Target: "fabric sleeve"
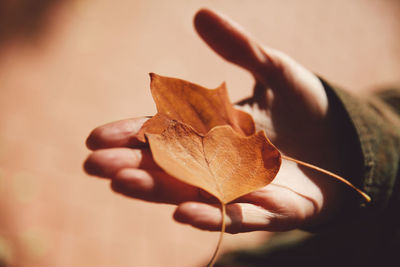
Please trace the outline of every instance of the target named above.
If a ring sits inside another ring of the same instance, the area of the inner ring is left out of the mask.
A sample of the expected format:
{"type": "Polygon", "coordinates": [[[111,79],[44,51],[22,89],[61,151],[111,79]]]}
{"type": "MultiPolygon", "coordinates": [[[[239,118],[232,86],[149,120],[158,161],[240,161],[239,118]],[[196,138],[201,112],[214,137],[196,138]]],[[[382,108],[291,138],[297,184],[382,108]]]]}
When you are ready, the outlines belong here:
{"type": "MultiPolygon", "coordinates": [[[[393,89],[380,92],[376,94],[366,96],[356,97],[347,92],[336,87],[321,79],[325,89],[332,102],[342,106],[347,118],[350,122],[358,139],[362,158],[361,176],[350,178],[350,182],[357,186],[369,195],[373,200],[367,205],[360,205],[358,211],[367,216],[378,216],[384,214],[387,216],[393,216],[400,211],[400,172],[399,168],[400,160],[400,90],[393,89]]],[[[398,226],[399,222],[393,222],[398,226]]]]}

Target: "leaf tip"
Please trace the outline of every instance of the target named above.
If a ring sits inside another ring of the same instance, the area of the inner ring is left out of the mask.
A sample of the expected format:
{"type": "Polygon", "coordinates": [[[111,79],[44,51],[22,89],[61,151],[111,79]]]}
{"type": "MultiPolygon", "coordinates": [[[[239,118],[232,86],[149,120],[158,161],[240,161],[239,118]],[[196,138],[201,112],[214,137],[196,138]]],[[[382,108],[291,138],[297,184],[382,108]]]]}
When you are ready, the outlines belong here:
{"type": "Polygon", "coordinates": [[[227,88],[226,81],[223,81],[219,86],[214,89],[210,89],[213,90],[219,90],[223,92],[228,96],[227,93],[228,95],[227,90],[228,92],[227,88]]]}
{"type": "Polygon", "coordinates": [[[151,72],[149,73],[151,85],[154,81],[158,80],[164,76],[162,76],[157,74],[153,72],[151,72]]]}

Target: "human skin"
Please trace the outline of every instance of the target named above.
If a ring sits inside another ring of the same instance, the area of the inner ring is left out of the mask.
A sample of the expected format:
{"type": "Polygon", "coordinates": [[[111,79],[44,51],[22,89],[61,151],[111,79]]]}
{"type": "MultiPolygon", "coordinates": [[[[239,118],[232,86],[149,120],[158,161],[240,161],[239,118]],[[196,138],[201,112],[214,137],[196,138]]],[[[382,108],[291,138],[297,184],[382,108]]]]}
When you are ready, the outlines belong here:
{"type": "MultiPolygon", "coordinates": [[[[253,96],[240,102],[237,107],[253,115],[258,130],[265,130],[269,138],[283,154],[300,160],[305,161],[347,177],[354,175],[356,171],[348,162],[347,158],[358,157],[352,145],[343,147],[339,141],[352,134],[352,130],[343,124],[343,114],[331,108],[329,98],[320,80],[311,72],[280,51],[260,45],[238,25],[219,13],[208,9],[202,9],[195,15],[194,24],[199,36],[220,56],[250,72],[256,80],[253,96]]],[[[87,140],[87,145],[92,151],[83,165],[88,174],[110,179],[112,189],[116,192],[134,198],[157,203],[167,203],[176,205],[174,220],[205,230],[220,230],[221,216],[219,207],[208,194],[199,189],[179,181],[165,173],[153,160],[148,146],[141,143],[136,139],[135,135],[147,118],[143,117],[114,122],[98,127],[92,131],[87,140]]],[[[283,160],[280,171],[272,183],[265,187],[248,194],[228,204],[226,222],[227,232],[235,233],[259,230],[282,231],[328,223],[334,216],[340,216],[338,211],[344,206],[348,189],[344,185],[328,176],[312,170],[308,170],[290,161],[283,160]]]]}

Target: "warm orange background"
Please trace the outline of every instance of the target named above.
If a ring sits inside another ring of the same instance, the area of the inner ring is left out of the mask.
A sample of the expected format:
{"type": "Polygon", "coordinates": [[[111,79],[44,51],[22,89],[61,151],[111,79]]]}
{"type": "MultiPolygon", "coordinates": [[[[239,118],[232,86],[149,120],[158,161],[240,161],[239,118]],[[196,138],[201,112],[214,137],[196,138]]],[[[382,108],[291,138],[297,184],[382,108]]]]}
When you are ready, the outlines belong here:
{"type": "MultiPolygon", "coordinates": [[[[81,165],[88,153],[84,145],[85,138],[94,126],[116,120],[135,116],[155,114],[155,108],[149,92],[149,72],[182,78],[209,87],[215,87],[223,81],[227,82],[232,100],[236,101],[250,94],[253,81],[250,75],[220,59],[197,37],[192,27],[192,15],[201,7],[211,7],[221,11],[240,23],[263,43],[286,52],[312,70],[332,81],[359,92],[387,84],[400,83],[400,2],[395,0],[348,0],[328,1],[313,0],[257,1],[219,0],[198,1],[70,0],[58,1],[38,0],[34,10],[15,5],[22,1],[1,0],[0,10],[0,152],[0,256],[13,266],[112,266],[116,267],[139,266],[198,266],[210,258],[219,234],[204,232],[175,223],[171,218],[173,207],[152,204],[126,198],[111,192],[108,181],[89,177],[83,173],[81,165]]],[[[265,237],[265,232],[227,236],[223,248],[254,245],[265,237]]]]}

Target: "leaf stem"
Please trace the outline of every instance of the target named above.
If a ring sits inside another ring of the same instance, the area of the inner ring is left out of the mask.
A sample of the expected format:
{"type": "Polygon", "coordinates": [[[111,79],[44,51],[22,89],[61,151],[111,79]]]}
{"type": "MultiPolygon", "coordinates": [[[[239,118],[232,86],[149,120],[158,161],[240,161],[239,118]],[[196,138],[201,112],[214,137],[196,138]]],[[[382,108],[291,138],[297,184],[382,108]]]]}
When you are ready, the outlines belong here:
{"type": "Polygon", "coordinates": [[[226,214],[226,207],[225,203],[221,202],[221,217],[222,215],[221,229],[219,239],[215,250],[212,257],[207,265],[207,267],[213,267],[217,258],[217,255],[220,249],[225,231],[226,224],[225,220],[226,214]]]}
{"type": "Polygon", "coordinates": [[[290,157],[283,155],[281,155],[282,158],[296,163],[303,166],[310,168],[323,173],[336,179],[340,181],[350,187],[357,192],[368,202],[372,201],[371,200],[370,196],[369,196],[365,193],[356,187],[347,180],[344,178],[336,174],[316,166],[290,157]]]}

